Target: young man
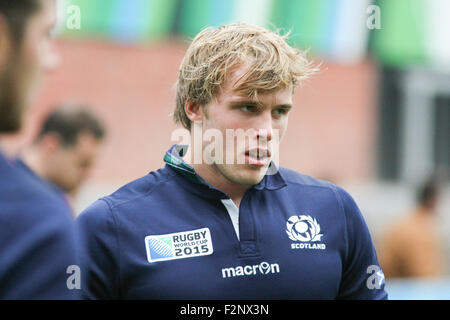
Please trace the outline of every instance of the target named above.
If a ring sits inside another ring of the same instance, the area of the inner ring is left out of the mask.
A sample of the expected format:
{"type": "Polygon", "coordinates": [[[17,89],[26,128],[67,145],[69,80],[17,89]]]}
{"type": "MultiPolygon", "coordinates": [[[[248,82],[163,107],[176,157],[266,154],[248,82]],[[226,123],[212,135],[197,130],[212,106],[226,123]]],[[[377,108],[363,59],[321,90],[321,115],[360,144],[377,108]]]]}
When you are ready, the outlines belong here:
{"type": "Polygon", "coordinates": [[[181,65],[177,87],[177,103],[174,119],[192,132],[190,146],[175,145],[165,155],[165,167],[125,186],[111,195],[97,201],[77,218],[83,240],[84,293],[88,298],[112,299],[386,299],[383,277],[369,233],[360,211],[351,197],[339,187],[284,168],[278,168],[274,162],[279,141],[285,135],[294,88],[315,69],[300,51],[289,46],[283,37],[259,27],[241,24],[204,29],[192,42],[181,65]],[[200,130],[206,137],[233,137],[225,144],[199,145],[195,133],[200,130]],[[245,132],[245,139],[239,138],[239,132],[245,132]],[[200,149],[200,161],[195,151],[200,149]]]}
{"type": "Polygon", "coordinates": [[[76,196],[76,194],[83,182],[87,177],[96,160],[104,132],[103,126],[97,118],[85,108],[78,106],[68,106],[60,107],[53,111],[45,118],[38,135],[34,143],[23,151],[20,159],[17,160],[17,164],[32,174],[36,174],[43,179],[47,181],[53,186],[63,191],[70,199],[76,196]]]}
{"type": "MultiPolygon", "coordinates": [[[[16,166],[0,152],[0,299],[74,299],[79,297],[77,290],[68,290],[67,281],[69,276],[66,272],[70,266],[77,264],[76,255],[76,240],[72,218],[67,203],[60,197],[39,178],[31,176],[16,166]]],[[[21,126],[23,110],[29,104],[44,72],[55,67],[57,58],[52,49],[50,34],[56,19],[55,0],[18,0],[12,1],[0,0],[0,133],[15,133],[21,126]]]]}

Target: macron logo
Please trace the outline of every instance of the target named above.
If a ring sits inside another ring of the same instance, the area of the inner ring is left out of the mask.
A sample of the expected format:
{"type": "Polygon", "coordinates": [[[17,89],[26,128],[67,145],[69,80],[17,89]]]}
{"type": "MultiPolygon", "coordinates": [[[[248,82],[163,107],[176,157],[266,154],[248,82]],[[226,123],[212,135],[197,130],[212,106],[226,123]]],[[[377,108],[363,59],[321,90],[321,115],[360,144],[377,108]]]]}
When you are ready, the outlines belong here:
{"type": "Polygon", "coordinates": [[[222,268],[222,277],[225,278],[235,277],[242,276],[250,276],[260,274],[264,275],[271,274],[275,274],[280,272],[280,268],[278,264],[274,263],[275,264],[270,264],[267,262],[262,262],[262,263],[255,265],[240,266],[234,267],[222,268]]]}

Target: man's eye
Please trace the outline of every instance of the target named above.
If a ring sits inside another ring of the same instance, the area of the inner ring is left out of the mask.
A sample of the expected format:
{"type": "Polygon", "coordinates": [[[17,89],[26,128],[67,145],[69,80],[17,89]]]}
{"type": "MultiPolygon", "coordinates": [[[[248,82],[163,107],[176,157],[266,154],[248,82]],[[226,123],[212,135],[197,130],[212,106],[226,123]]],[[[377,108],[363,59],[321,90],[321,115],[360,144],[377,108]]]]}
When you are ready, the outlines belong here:
{"type": "Polygon", "coordinates": [[[288,113],[288,109],[286,108],[277,108],[279,109],[275,109],[275,111],[274,111],[276,115],[280,116],[282,115],[286,115],[288,113]]]}
{"type": "Polygon", "coordinates": [[[251,105],[244,105],[240,107],[241,110],[245,112],[252,112],[256,111],[256,107],[251,105]]]}

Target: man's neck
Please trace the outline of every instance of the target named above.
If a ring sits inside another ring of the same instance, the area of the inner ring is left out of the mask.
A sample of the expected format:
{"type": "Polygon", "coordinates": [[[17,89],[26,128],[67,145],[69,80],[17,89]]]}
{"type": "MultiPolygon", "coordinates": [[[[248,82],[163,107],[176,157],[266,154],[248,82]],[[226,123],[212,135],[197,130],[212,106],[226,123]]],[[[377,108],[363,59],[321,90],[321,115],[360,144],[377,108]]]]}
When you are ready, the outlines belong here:
{"type": "Polygon", "coordinates": [[[22,161],[37,175],[42,178],[45,179],[46,172],[45,171],[41,164],[42,162],[39,152],[37,152],[33,146],[29,148],[25,150],[24,150],[21,156],[22,161]]]}
{"type": "Polygon", "coordinates": [[[217,168],[212,165],[202,164],[190,164],[194,169],[199,176],[214,188],[218,189],[228,195],[238,208],[243,197],[246,191],[252,187],[249,185],[245,185],[233,182],[229,180],[220,173],[217,168]]]}

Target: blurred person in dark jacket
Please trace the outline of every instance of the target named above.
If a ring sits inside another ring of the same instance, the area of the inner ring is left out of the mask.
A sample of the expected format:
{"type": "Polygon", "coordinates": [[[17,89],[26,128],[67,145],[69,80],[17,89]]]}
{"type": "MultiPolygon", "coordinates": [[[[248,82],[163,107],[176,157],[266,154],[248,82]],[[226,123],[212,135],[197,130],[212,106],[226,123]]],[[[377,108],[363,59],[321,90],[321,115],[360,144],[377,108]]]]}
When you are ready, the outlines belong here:
{"type": "Polygon", "coordinates": [[[391,278],[408,277],[414,278],[433,277],[438,277],[444,275],[443,249],[437,228],[435,219],[436,215],[436,210],[439,200],[439,182],[435,179],[430,177],[419,189],[417,193],[417,206],[411,213],[393,225],[385,235],[382,241],[380,249],[380,262],[386,276],[391,278]]]}
{"type": "MultiPolygon", "coordinates": [[[[65,201],[40,178],[30,175],[20,168],[0,151],[0,299],[79,299],[79,288],[70,284],[68,272],[72,270],[76,273],[78,261],[76,257],[77,246],[76,235],[69,207],[65,201]]],[[[53,48],[51,33],[56,21],[56,0],[0,0],[0,134],[16,133],[21,128],[24,109],[29,106],[45,73],[55,68],[58,63],[58,56],[53,48]]]]}

